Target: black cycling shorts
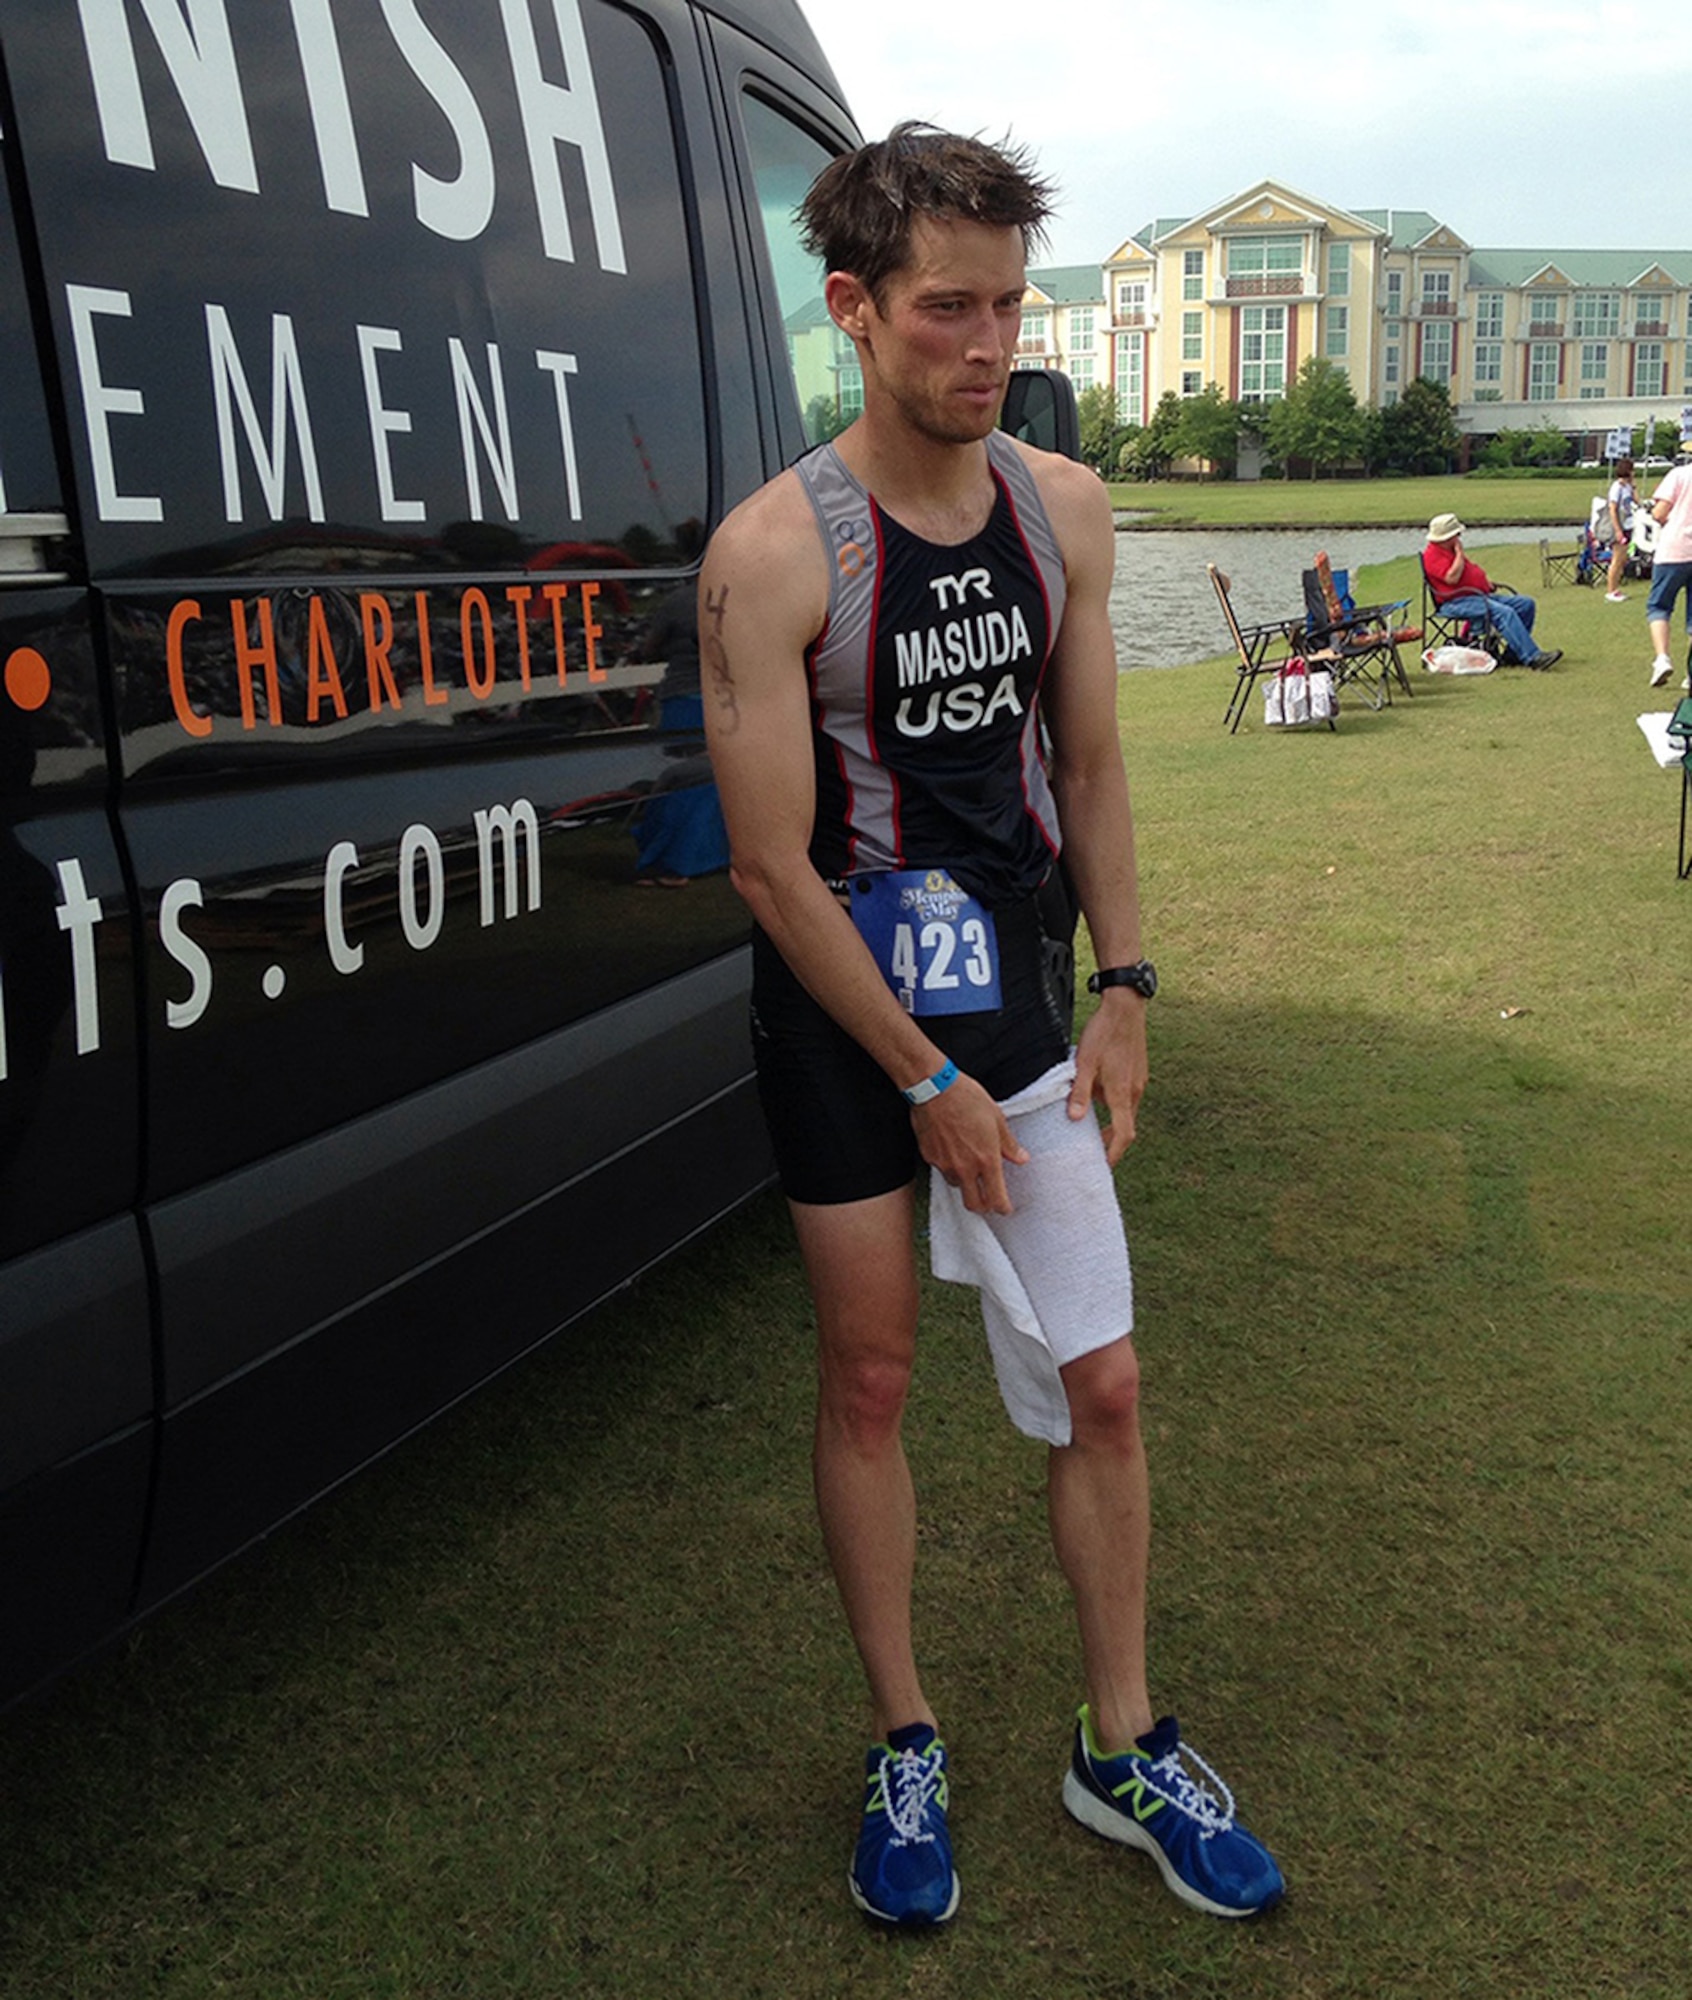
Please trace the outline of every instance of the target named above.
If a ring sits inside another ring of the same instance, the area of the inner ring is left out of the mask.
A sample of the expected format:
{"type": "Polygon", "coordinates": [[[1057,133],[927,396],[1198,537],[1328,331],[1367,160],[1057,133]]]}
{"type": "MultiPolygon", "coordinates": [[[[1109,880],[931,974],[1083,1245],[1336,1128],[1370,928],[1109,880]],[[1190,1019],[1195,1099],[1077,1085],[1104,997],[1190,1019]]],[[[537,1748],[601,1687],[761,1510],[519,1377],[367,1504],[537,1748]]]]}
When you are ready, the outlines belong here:
{"type": "MultiPolygon", "coordinates": [[[[911,1182],[920,1163],[909,1107],[894,1082],[804,989],[764,932],[753,929],[752,1034],[760,1099],[773,1144],[783,1190],[792,1201],[836,1205],[888,1193],[911,1182]]],[[[1011,1097],[1065,1058],[1069,1048],[1071,1000],[1064,975],[1067,910],[1061,899],[1031,897],[994,911],[999,950],[1002,1006],[990,1012],[923,1017],[923,1030],[959,1067],[1000,1100],[1011,1097]]]]}

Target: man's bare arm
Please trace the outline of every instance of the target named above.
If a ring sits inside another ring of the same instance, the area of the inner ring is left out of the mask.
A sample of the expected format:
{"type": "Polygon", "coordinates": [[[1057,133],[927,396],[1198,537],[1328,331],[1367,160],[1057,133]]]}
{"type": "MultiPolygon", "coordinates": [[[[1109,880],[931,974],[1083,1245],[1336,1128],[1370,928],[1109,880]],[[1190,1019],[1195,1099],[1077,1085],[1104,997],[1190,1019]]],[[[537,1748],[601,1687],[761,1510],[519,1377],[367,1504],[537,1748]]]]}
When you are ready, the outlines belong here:
{"type": "MultiPolygon", "coordinates": [[[[1043,496],[1063,549],[1068,590],[1062,629],[1047,678],[1044,705],[1054,753],[1051,773],[1064,840],[1064,856],[1101,967],[1135,963],[1142,955],[1133,819],[1117,719],[1117,663],[1108,607],[1115,555],[1114,529],[1105,489],[1090,472],[1062,461],[1046,461],[1040,469],[1043,496]]],[[[1070,1113],[1083,1116],[1096,1097],[1108,1111],[1107,1148],[1113,1165],[1131,1144],[1148,1073],[1144,997],[1121,987],[1107,989],[1081,1037],[1070,1113]]]]}

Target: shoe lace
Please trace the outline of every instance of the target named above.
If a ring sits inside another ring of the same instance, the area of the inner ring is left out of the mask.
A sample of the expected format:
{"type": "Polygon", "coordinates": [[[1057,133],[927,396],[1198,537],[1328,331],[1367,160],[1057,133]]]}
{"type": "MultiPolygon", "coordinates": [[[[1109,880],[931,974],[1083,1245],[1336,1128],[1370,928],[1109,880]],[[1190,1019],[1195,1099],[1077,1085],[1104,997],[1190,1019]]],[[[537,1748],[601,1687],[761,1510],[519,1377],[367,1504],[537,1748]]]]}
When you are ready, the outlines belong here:
{"type": "Polygon", "coordinates": [[[942,1787],[943,1773],[938,1749],[931,1749],[926,1755],[908,1747],[897,1753],[887,1752],[881,1757],[877,1777],[882,1802],[895,1837],[906,1844],[931,1843],[937,1836],[928,1822],[928,1808],[942,1787]]]}
{"type": "Polygon", "coordinates": [[[1190,1746],[1180,1744],[1141,1772],[1141,1783],[1197,1825],[1203,1840],[1233,1830],[1235,1803],[1229,1788],[1216,1772],[1190,1746]],[[1193,1779],[1183,1760],[1190,1760],[1216,1790],[1193,1779]]]}

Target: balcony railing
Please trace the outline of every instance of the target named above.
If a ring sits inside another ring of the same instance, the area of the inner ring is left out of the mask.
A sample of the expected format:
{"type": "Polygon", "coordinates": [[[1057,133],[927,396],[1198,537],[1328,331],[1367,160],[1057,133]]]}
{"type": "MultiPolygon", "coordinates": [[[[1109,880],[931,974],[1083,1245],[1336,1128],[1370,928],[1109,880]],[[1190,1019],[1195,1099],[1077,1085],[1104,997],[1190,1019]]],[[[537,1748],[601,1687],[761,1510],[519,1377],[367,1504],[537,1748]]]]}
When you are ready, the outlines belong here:
{"type": "Polygon", "coordinates": [[[1458,314],[1456,301],[1448,297],[1424,296],[1416,302],[1417,316],[1421,318],[1439,318],[1454,317],[1458,314]]]}
{"type": "Polygon", "coordinates": [[[1123,308],[1116,313],[1113,323],[1117,327],[1127,329],[1137,329],[1150,327],[1156,323],[1156,314],[1143,307],[1123,308]]]}
{"type": "Polygon", "coordinates": [[[1563,327],[1561,321],[1534,321],[1529,323],[1526,329],[1526,336],[1531,339],[1555,340],[1563,338],[1563,327]]]}
{"type": "Polygon", "coordinates": [[[1641,320],[1634,323],[1631,337],[1636,339],[1647,338],[1665,338],[1669,336],[1669,323],[1664,320],[1641,320]]]}
{"type": "Polygon", "coordinates": [[[1303,296],[1307,289],[1306,275],[1300,271],[1243,276],[1228,276],[1225,282],[1225,296],[1230,299],[1261,297],[1303,296]]]}

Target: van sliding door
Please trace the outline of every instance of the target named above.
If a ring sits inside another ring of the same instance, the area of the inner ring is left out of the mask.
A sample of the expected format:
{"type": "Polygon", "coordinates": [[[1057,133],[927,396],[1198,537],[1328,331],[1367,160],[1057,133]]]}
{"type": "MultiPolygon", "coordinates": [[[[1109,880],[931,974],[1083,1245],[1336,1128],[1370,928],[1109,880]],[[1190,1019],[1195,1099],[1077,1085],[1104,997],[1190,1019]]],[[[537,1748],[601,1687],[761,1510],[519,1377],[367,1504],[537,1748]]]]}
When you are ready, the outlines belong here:
{"type": "MultiPolygon", "coordinates": [[[[131,1210],[139,1174],[133,915],[107,811],[108,743],[84,591],[67,579],[76,559],[36,352],[24,261],[6,175],[0,172],[0,1704],[96,1642],[126,1616],[134,1587],[152,1463],[153,1374],[140,1231],[131,1210]]],[[[14,167],[10,139],[0,138],[0,167],[14,167]]]]}

